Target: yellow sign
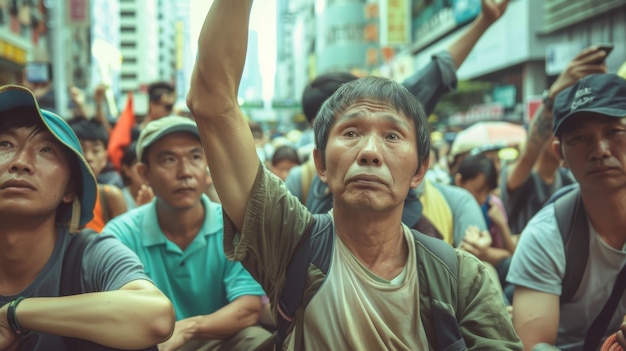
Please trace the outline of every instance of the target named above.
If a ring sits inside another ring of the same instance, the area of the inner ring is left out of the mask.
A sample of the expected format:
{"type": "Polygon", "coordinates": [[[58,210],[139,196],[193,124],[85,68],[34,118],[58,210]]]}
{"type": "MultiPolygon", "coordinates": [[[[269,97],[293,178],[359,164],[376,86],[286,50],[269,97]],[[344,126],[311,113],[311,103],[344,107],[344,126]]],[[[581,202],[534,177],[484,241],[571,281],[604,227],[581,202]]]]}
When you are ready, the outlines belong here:
{"type": "Polygon", "coordinates": [[[0,39],[0,57],[15,63],[19,65],[24,65],[26,62],[26,50],[4,40],[0,39]]]}
{"type": "Polygon", "coordinates": [[[408,21],[409,17],[408,14],[409,8],[407,0],[387,0],[387,45],[394,45],[409,43],[409,25],[408,21]]]}

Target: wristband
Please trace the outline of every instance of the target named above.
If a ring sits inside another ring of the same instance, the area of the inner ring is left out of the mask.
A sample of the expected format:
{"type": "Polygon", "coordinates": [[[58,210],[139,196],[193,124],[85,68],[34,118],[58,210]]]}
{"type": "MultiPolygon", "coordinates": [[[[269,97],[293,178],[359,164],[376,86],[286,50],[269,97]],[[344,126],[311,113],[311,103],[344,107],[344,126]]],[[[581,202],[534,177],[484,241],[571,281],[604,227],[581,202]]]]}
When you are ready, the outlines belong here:
{"type": "Polygon", "coordinates": [[[8,306],[7,313],[7,321],[9,325],[14,334],[19,335],[17,336],[23,335],[28,333],[28,330],[23,329],[19,324],[16,317],[16,310],[17,306],[25,297],[18,297],[18,298],[10,302],[8,306]]]}

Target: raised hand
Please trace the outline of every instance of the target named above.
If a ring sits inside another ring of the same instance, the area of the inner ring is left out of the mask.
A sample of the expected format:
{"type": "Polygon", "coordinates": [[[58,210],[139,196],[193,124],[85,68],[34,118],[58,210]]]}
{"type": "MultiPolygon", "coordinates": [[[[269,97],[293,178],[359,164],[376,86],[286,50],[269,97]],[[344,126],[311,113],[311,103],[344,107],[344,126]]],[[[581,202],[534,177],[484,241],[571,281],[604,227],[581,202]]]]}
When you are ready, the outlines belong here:
{"type": "Polygon", "coordinates": [[[550,88],[550,97],[553,98],[561,91],[571,86],[584,77],[588,75],[598,73],[602,74],[608,72],[604,62],[598,63],[600,61],[606,56],[606,53],[595,46],[592,46],[581,51],[572,61],[571,59],[564,71],[557,78],[550,88]]]}
{"type": "Polygon", "coordinates": [[[489,23],[493,23],[497,21],[505,12],[509,2],[509,0],[482,0],[481,4],[482,8],[482,15],[489,23]]]}

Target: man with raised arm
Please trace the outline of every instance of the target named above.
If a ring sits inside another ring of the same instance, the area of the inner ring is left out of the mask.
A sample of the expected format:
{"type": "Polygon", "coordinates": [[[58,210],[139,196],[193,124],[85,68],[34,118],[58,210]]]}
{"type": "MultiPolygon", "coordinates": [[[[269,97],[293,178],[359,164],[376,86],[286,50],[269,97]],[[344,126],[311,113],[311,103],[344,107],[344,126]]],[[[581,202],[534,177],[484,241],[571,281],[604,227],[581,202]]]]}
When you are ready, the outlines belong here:
{"type": "Polygon", "coordinates": [[[435,309],[435,304],[453,312],[461,334],[459,344],[474,349],[522,350],[497,289],[477,259],[431,238],[451,252],[458,266],[458,280],[454,279],[441,260],[421,242],[423,234],[415,234],[402,223],[403,204],[409,189],[419,186],[427,167],[430,141],[426,117],[419,102],[403,86],[384,78],[363,78],[344,85],[326,103],[318,115],[315,127],[317,149],[313,153],[319,177],[329,185],[335,200],[332,214],[313,215],[259,162],[250,130],[237,102],[237,92],[245,60],[249,17],[252,4],[250,0],[215,0],[201,31],[197,61],[188,98],[188,104],[197,122],[209,166],[221,168],[214,175],[215,186],[224,208],[224,245],[227,256],[240,261],[266,291],[275,309],[283,289],[292,284],[284,279],[294,252],[322,216],[332,216],[326,231],[320,234],[330,237],[330,245],[323,248],[332,261],[329,271],[323,273],[313,265],[308,265],[303,301],[295,315],[282,349],[294,350],[363,350],[367,349],[424,350],[440,349],[435,330],[440,327],[425,310],[435,309]],[[435,302],[422,294],[428,284],[444,289],[449,300],[435,302]],[[418,265],[430,267],[427,276],[418,275],[418,265]]]}

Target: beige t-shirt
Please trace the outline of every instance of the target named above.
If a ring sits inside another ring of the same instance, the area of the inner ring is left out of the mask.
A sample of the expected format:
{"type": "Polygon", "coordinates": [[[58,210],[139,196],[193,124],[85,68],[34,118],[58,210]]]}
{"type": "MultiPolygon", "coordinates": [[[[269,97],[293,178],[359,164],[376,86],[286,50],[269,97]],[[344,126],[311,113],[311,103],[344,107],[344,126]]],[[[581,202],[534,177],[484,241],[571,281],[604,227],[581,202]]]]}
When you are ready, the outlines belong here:
{"type": "Polygon", "coordinates": [[[306,350],[429,350],[428,344],[420,318],[417,269],[415,244],[409,229],[404,226],[404,233],[409,249],[408,259],[404,270],[399,276],[405,278],[396,284],[396,278],[393,283],[376,276],[360,263],[339,237],[335,236],[334,240],[333,255],[329,271],[325,281],[306,308],[304,323],[304,341],[306,350]]]}

